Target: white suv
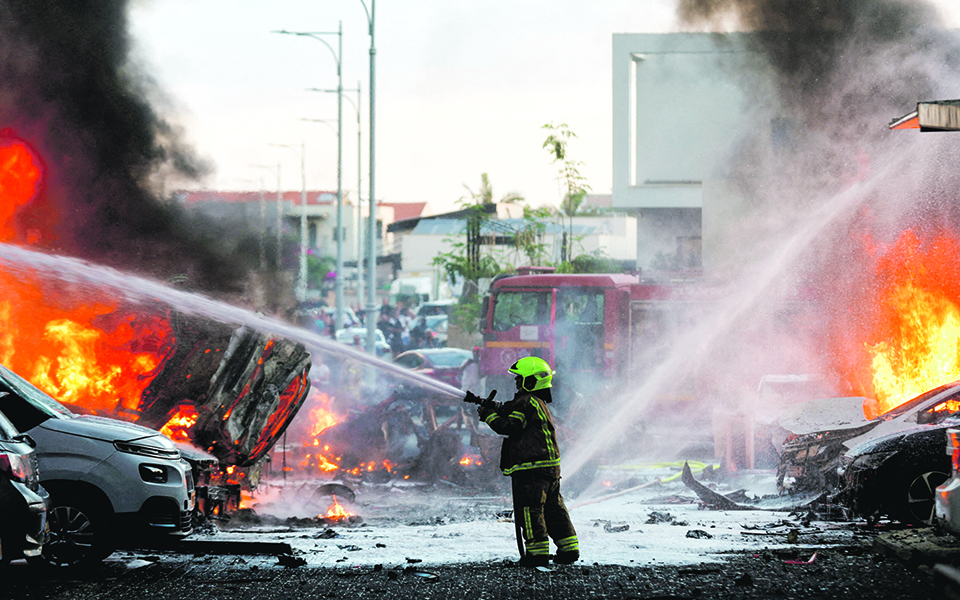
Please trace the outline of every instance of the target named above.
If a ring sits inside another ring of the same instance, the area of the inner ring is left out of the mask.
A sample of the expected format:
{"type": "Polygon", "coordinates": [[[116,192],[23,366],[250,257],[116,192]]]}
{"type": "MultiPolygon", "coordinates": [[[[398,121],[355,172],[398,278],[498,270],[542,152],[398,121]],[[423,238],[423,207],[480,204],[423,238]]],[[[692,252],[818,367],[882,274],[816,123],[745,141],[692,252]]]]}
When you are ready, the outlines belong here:
{"type": "Polygon", "coordinates": [[[194,506],[194,486],[190,469],[171,440],[156,431],[138,425],[100,417],[74,414],[58,402],[0,364],[0,392],[7,392],[0,399],[0,411],[20,430],[35,440],[41,485],[50,493],[48,520],[50,531],[39,560],[55,566],[71,566],[99,562],[117,547],[126,544],[147,545],[153,538],[183,537],[192,531],[192,513],[194,506]]]}

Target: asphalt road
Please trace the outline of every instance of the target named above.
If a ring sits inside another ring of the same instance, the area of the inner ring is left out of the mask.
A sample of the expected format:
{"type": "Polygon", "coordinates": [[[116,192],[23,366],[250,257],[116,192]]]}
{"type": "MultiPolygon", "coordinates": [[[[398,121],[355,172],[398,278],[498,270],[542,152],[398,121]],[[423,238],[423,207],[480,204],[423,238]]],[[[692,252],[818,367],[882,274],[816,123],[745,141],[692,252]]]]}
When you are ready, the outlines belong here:
{"type": "Polygon", "coordinates": [[[9,565],[0,577],[0,597],[20,600],[77,599],[89,600],[148,599],[153,600],[291,600],[305,598],[455,599],[538,598],[752,598],[805,599],[888,598],[929,600],[940,597],[929,574],[908,568],[897,559],[878,555],[867,541],[861,546],[824,548],[811,565],[787,564],[779,551],[727,555],[722,562],[682,566],[625,566],[582,564],[559,566],[547,571],[518,567],[506,561],[420,568],[415,563],[355,568],[339,568],[296,566],[296,557],[209,555],[186,556],[174,553],[117,552],[98,568],[69,572],[38,570],[19,560],[9,565]]]}

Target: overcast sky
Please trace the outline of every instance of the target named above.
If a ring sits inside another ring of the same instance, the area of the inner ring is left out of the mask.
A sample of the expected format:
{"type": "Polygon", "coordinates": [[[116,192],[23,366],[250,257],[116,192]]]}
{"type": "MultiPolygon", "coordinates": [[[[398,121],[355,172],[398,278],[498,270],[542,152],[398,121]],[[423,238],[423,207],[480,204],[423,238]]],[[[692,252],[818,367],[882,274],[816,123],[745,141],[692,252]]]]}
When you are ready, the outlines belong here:
{"type": "MultiPolygon", "coordinates": [[[[481,173],[489,173],[496,198],[511,191],[524,195],[532,205],[557,204],[560,198],[556,167],[543,147],[545,123],[566,123],[578,137],[569,150],[595,193],[609,193],[611,186],[611,34],[676,31],[673,0],[522,0],[382,0],[376,4],[376,197],[389,202],[428,201],[435,211],[451,210],[468,187],[477,189],[481,173]]],[[[344,89],[362,88],[363,196],[368,194],[369,48],[366,14],[360,0],[139,0],[132,5],[131,24],[138,59],[166,96],[167,110],[184,128],[186,140],[216,169],[202,186],[224,190],[276,188],[279,162],[283,189],[301,189],[300,146],[304,142],[307,188],[336,190],[336,95],[306,90],[337,87],[335,55],[321,41],[272,31],[335,32],[343,22],[342,72],[344,89]],[[330,119],[329,125],[302,119],[330,119]],[[294,146],[297,152],[270,144],[294,146]]],[[[357,115],[350,101],[344,101],[343,188],[354,198],[357,185],[357,115]]],[[[941,0],[942,10],[952,25],[960,25],[960,2],[941,0]]],[[[337,35],[323,37],[336,50],[337,35]]],[[[357,92],[347,92],[355,103],[357,92]]]]}

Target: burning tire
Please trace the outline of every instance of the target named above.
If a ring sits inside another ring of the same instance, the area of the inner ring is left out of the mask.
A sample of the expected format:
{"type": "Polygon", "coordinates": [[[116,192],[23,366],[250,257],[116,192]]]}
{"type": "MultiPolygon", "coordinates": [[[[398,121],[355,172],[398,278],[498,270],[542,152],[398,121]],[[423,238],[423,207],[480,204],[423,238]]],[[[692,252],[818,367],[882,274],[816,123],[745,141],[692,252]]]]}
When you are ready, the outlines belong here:
{"type": "Polygon", "coordinates": [[[103,511],[84,501],[73,499],[53,498],[48,515],[49,533],[40,556],[28,559],[31,563],[60,568],[76,567],[98,563],[112,552],[112,548],[102,528],[107,516],[103,511]]]}

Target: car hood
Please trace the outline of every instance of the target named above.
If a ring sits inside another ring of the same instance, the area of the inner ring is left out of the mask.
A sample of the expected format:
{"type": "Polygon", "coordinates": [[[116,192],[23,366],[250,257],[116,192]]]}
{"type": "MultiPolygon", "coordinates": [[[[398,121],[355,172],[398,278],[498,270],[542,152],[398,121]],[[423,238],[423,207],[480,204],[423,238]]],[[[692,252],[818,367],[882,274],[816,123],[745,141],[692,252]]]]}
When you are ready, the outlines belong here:
{"type": "Polygon", "coordinates": [[[870,453],[903,449],[902,439],[909,437],[916,438],[918,444],[927,442],[925,438],[933,439],[935,445],[939,448],[946,448],[946,430],[960,426],[960,420],[950,419],[938,424],[912,425],[891,433],[876,436],[868,435],[862,438],[856,438],[857,443],[852,445],[846,455],[855,456],[870,453]]]}
{"type": "Polygon", "coordinates": [[[863,412],[863,402],[868,399],[864,397],[839,397],[809,400],[788,407],[778,416],[777,423],[791,433],[800,435],[823,431],[830,431],[851,430],[861,428],[870,423],[863,412]]]}
{"type": "Polygon", "coordinates": [[[157,431],[135,424],[107,418],[87,415],[80,415],[75,418],[69,419],[49,419],[38,426],[47,430],[111,442],[131,442],[136,441],[142,445],[150,445],[165,449],[170,449],[174,447],[172,442],[157,431]]]}

